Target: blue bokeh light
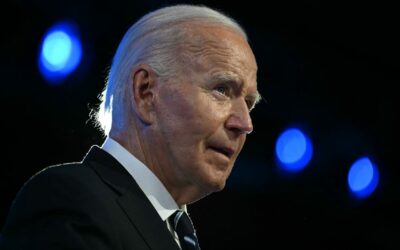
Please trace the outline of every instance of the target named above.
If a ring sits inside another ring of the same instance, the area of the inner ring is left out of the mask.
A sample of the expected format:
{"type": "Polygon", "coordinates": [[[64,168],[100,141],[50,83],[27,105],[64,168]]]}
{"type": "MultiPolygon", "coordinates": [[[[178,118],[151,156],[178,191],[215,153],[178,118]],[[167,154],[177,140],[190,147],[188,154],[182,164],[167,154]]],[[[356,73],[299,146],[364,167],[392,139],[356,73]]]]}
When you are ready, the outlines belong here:
{"type": "Polygon", "coordinates": [[[67,22],[61,22],[52,26],[46,33],[41,44],[38,63],[40,71],[49,83],[54,84],[59,84],[70,74],[77,68],[81,60],[82,54],[82,48],[77,29],[74,24],[67,22]]]}
{"type": "Polygon", "coordinates": [[[283,170],[291,172],[297,172],[305,168],[310,161],[312,157],[313,151],[313,147],[310,139],[300,130],[296,128],[290,128],[283,132],[278,139],[276,143],[275,151],[279,166],[281,166],[283,170]]]}
{"type": "Polygon", "coordinates": [[[350,189],[354,195],[360,198],[364,198],[372,194],[376,188],[378,184],[379,180],[379,173],[377,168],[368,157],[362,157],[353,163],[348,173],[348,184],[350,189]]]}

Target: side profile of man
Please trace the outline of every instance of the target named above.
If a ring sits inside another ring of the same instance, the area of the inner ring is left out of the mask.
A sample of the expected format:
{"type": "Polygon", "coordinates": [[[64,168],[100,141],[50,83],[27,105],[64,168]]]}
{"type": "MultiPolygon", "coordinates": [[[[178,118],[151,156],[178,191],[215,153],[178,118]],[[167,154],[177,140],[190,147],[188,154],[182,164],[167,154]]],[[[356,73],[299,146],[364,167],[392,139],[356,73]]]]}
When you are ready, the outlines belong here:
{"type": "Polygon", "coordinates": [[[129,29],[120,44],[113,60],[98,116],[107,136],[102,147],[93,146],[82,162],[48,167],[31,178],[18,193],[1,233],[0,249],[93,249],[97,250],[140,249],[200,249],[196,236],[186,212],[187,205],[223,188],[246,138],[253,128],[250,112],[259,99],[256,81],[257,65],[243,29],[232,19],[208,7],[185,5],[178,5],[159,9],[144,16],[129,29]]]}

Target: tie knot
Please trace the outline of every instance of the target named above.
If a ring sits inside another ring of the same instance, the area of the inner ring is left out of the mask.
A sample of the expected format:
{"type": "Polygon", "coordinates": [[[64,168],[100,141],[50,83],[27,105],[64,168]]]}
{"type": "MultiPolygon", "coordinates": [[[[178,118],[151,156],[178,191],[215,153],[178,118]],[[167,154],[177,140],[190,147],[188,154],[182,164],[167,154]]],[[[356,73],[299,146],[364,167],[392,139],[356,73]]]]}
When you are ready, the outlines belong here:
{"type": "Polygon", "coordinates": [[[170,223],[171,223],[174,229],[178,234],[179,235],[190,235],[195,233],[195,232],[192,221],[191,220],[187,213],[181,210],[177,210],[170,218],[171,219],[170,223]]]}
{"type": "Polygon", "coordinates": [[[182,250],[199,250],[198,240],[191,220],[187,213],[181,210],[179,210],[169,217],[169,221],[175,231],[178,235],[182,250]]]}

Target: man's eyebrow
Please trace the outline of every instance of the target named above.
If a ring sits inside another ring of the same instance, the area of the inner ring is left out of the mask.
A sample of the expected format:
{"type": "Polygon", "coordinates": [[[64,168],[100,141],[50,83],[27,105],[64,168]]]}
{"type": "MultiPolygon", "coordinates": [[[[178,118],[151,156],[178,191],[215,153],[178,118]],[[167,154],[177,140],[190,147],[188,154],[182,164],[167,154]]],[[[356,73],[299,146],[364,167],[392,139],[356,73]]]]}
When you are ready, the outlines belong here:
{"type": "MultiPolygon", "coordinates": [[[[222,73],[218,73],[213,75],[212,77],[213,81],[215,81],[221,83],[227,83],[225,84],[235,83],[239,85],[241,84],[241,82],[238,76],[228,73],[224,72],[222,73]]],[[[253,102],[253,107],[257,104],[262,100],[264,99],[261,95],[258,90],[256,92],[246,96],[251,98],[253,102]]],[[[257,87],[257,83],[256,81],[256,85],[257,87]]]]}
{"type": "MultiPolygon", "coordinates": [[[[236,87],[241,87],[243,83],[239,76],[235,75],[236,74],[227,73],[223,72],[225,73],[218,73],[213,75],[212,77],[213,81],[219,82],[222,83],[233,83],[239,85],[236,87]]],[[[261,98],[259,92],[258,94],[258,90],[256,93],[248,95],[250,96],[254,96],[257,101],[261,98]]],[[[257,87],[257,83],[256,81],[256,85],[257,87]]]]}
{"type": "Polygon", "coordinates": [[[263,99],[259,92],[257,91],[256,93],[248,95],[246,98],[247,99],[250,101],[251,101],[251,107],[248,108],[251,110],[263,99]]]}
{"type": "Polygon", "coordinates": [[[216,73],[218,74],[214,74],[212,77],[213,80],[216,81],[223,83],[238,83],[240,82],[238,77],[232,74],[226,73],[216,73]]]}
{"type": "Polygon", "coordinates": [[[255,97],[254,98],[254,105],[258,104],[260,101],[264,99],[261,95],[258,90],[257,90],[255,94],[251,96],[255,97]]]}

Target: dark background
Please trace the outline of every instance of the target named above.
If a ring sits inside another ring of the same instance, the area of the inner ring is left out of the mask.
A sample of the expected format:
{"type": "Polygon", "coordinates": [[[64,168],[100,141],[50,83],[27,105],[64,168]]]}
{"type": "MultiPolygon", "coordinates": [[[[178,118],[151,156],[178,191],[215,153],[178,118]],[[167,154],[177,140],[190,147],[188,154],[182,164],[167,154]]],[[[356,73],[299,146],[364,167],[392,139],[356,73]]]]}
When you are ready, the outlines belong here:
{"type": "MultiPolygon", "coordinates": [[[[186,1],[186,3],[204,4],[219,9],[236,19],[246,29],[259,65],[259,89],[265,100],[253,112],[254,131],[250,136],[225,189],[189,206],[203,249],[400,249],[399,160],[399,99],[397,87],[400,77],[398,8],[386,2],[321,2],[313,0],[277,1],[186,1]],[[309,166],[300,174],[286,175],[279,171],[274,159],[275,140],[284,129],[296,125],[308,133],[314,145],[314,156],[309,166]],[[368,198],[363,200],[355,199],[349,192],[347,185],[347,173],[351,163],[361,156],[370,156],[379,168],[381,178],[376,191],[368,198]]],[[[1,41],[1,88],[2,160],[0,176],[0,227],[4,222],[10,205],[18,190],[29,177],[48,165],[65,162],[80,161],[92,144],[102,144],[103,138],[88,118],[90,109],[98,104],[97,97],[103,87],[108,68],[120,40],[131,24],[144,14],[159,7],[185,1],[127,1],[117,0],[25,1],[19,0],[2,2],[1,41]],[[60,86],[49,86],[40,74],[36,62],[41,39],[46,29],[54,23],[65,19],[72,20],[79,26],[83,49],[83,59],[77,71],[60,86]]]]}

